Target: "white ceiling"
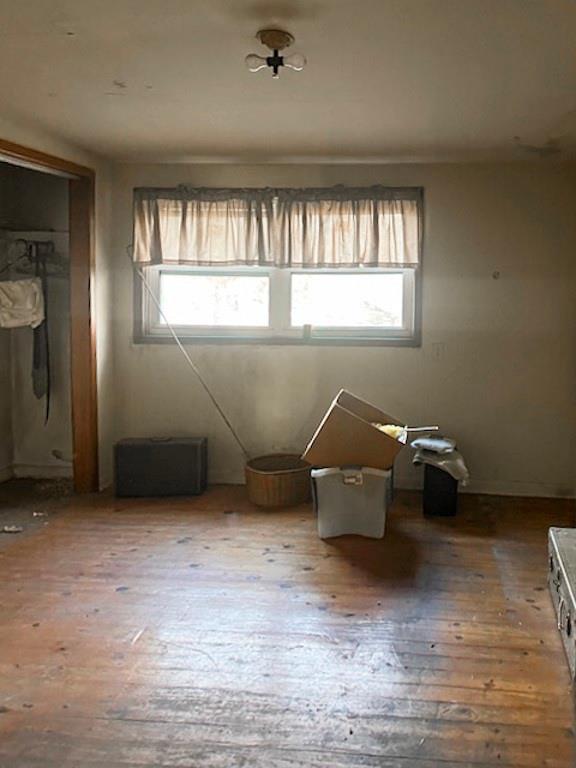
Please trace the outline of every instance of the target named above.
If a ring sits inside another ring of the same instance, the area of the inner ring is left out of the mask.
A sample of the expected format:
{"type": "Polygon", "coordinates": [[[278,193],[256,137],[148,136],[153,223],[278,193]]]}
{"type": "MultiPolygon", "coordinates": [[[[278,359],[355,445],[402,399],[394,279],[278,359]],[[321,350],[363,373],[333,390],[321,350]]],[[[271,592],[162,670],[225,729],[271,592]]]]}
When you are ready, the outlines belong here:
{"type": "Polygon", "coordinates": [[[263,162],[340,160],[354,162],[426,159],[472,159],[549,156],[566,159],[576,151],[576,2],[569,0],[240,0],[0,0],[0,107],[5,117],[34,123],[89,150],[118,159],[159,161],[200,160],[263,162]],[[266,53],[254,37],[258,28],[277,24],[296,35],[294,50],[306,54],[309,64],[304,72],[284,71],[276,82],[266,70],[251,75],[242,62],[248,52],[266,53]]]}

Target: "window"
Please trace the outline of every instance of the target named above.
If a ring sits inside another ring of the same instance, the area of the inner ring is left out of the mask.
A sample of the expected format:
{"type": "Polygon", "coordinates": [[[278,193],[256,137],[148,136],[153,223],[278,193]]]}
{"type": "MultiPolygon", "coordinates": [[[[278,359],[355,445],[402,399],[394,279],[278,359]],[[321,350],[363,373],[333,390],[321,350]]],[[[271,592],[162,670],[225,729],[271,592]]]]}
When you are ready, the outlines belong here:
{"type": "Polygon", "coordinates": [[[201,341],[265,341],[273,343],[418,343],[418,315],[422,190],[377,187],[352,189],[340,187],[328,189],[280,190],[221,190],[217,189],[135,190],[134,258],[147,284],[137,283],[137,310],[135,334],[137,341],[172,340],[171,326],[182,338],[201,341]]]}
{"type": "Polygon", "coordinates": [[[364,328],[398,330],[404,327],[403,297],[404,277],[403,272],[349,273],[337,272],[333,273],[296,273],[291,276],[291,325],[297,327],[308,325],[321,329],[338,328],[364,328]]]}
{"type": "Polygon", "coordinates": [[[269,276],[261,274],[219,273],[205,274],[197,271],[191,272],[183,272],[163,271],[159,277],[159,294],[162,313],[158,312],[158,320],[161,326],[169,323],[174,326],[203,328],[266,328],[269,324],[269,276]]]}
{"type": "Polygon", "coordinates": [[[184,338],[213,339],[236,341],[247,340],[307,342],[335,340],[352,340],[403,342],[413,341],[415,333],[415,297],[416,275],[413,269],[300,270],[266,269],[251,267],[228,269],[222,268],[148,267],[146,276],[149,286],[159,300],[160,308],[143,292],[141,335],[152,341],[171,337],[167,322],[184,338]]]}

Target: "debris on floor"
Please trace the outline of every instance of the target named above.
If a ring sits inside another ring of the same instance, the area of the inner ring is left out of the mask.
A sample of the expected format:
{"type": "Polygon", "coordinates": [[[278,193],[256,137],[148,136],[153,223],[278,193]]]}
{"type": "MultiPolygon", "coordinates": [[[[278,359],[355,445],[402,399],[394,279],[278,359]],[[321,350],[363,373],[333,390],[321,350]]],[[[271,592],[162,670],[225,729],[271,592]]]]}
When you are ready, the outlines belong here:
{"type": "Polygon", "coordinates": [[[0,533],[9,534],[15,534],[23,532],[24,528],[20,526],[14,525],[6,525],[0,528],[0,533]]]}
{"type": "Polygon", "coordinates": [[[9,480],[0,484],[0,550],[11,546],[23,537],[49,525],[53,518],[68,505],[73,493],[72,483],[70,479],[58,478],[53,480],[45,479],[18,478],[9,480]],[[23,534],[17,537],[13,534],[23,534]]]}

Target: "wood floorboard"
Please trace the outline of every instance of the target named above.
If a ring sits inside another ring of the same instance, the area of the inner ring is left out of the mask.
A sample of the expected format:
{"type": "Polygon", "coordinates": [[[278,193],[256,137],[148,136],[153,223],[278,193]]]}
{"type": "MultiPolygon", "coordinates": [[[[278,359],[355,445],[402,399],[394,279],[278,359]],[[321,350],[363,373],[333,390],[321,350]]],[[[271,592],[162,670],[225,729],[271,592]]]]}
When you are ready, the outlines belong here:
{"type": "Polygon", "coordinates": [[[3,586],[0,607],[0,768],[411,768],[488,768],[493,766],[566,768],[574,765],[572,688],[546,587],[546,536],[549,525],[575,525],[572,502],[463,496],[460,516],[450,520],[424,520],[415,494],[399,494],[388,519],[386,536],[381,542],[348,537],[325,543],[317,538],[312,510],[307,506],[265,513],[250,506],[242,488],[216,487],[197,499],[120,501],[106,496],[70,499],[66,511],[0,550],[0,576],[3,586]]]}

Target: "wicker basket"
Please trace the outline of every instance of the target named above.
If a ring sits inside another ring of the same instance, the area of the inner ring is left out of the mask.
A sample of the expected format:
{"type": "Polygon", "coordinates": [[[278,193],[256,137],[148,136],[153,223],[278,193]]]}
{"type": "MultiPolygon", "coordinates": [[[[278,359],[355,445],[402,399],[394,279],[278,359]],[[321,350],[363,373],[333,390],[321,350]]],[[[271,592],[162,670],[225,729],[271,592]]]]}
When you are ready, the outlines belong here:
{"type": "Polygon", "coordinates": [[[294,506],[309,501],[311,497],[311,481],[310,476],[311,466],[296,454],[272,454],[254,458],[247,462],[245,472],[247,489],[249,500],[258,506],[267,507],[294,506]]]}

